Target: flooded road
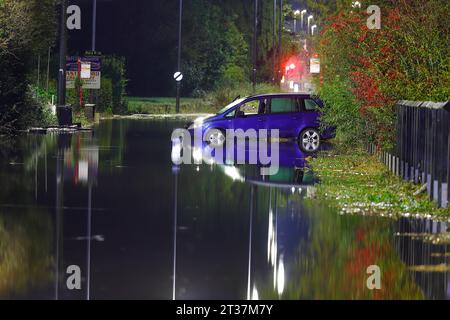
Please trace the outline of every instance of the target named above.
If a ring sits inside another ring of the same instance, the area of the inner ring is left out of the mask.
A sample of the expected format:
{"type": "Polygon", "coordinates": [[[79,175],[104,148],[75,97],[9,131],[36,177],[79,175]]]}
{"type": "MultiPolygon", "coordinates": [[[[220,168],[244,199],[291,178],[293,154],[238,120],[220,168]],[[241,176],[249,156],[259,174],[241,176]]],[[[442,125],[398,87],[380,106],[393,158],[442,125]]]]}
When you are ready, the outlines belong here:
{"type": "Polygon", "coordinates": [[[450,250],[447,223],[422,219],[393,219],[343,215],[314,198],[314,177],[310,171],[301,169],[305,162],[304,156],[295,144],[284,144],[280,150],[281,168],[277,175],[263,179],[255,166],[191,165],[173,166],[171,158],[171,132],[184,123],[163,120],[107,120],[94,127],[94,131],[67,135],[31,135],[0,142],[0,298],[11,299],[326,299],[450,299],[450,250]],[[367,288],[367,267],[377,265],[380,271],[381,288],[372,290],[367,288]],[[71,288],[73,270],[80,270],[80,289],[71,288]]]}

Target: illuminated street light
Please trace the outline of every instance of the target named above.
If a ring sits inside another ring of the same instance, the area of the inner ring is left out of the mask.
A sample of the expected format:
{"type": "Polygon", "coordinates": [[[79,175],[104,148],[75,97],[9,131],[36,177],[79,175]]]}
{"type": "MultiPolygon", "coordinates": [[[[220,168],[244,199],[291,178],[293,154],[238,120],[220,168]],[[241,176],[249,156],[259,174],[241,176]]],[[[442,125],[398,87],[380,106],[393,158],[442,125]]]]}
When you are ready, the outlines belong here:
{"type": "Polygon", "coordinates": [[[311,34],[314,35],[314,31],[317,27],[317,25],[313,25],[311,28],[311,34]]]}
{"type": "Polygon", "coordinates": [[[298,32],[297,31],[297,17],[300,13],[300,10],[296,10],[295,12],[294,10],[294,33],[298,32]]]}
{"type": "Polygon", "coordinates": [[[313,15],[309,15],[311,16],[308,16],[307,22],[308,32],[309,32],[311,20],[313,20],[313,15]]]}
{"type": "Polygon", "coordinates": [[[307,10],[305,9],[303,10],[302,10],[300,14],[301,14],[301,28],[304,29],[304,22],[303,24],[304,18],[305,13],[306,15],[307,10]]]}

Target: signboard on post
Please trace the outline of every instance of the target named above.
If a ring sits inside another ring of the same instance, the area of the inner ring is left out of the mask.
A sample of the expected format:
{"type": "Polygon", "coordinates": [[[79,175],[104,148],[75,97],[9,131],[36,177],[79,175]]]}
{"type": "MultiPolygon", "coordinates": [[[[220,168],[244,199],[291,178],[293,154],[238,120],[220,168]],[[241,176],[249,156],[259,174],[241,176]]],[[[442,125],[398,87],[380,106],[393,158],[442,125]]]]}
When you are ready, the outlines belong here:
{"type": "Polygon", "coordinates": [[[319,74],[321,72],[320,63],[320,58],[315,57],[310,59],[310,73],[315,74],[319,74]]]}
{"type": "Polygon", "coordinates": [[[74,57],[67,57],[66,62],[66,89],[75,89],[75,81],[80,72],[80,77],[83,82],[83,89],[90,89],[99,90],[101,87],[101,58],[97,56],[88,56],[80,58],[74,57]],[[79,58],[81,63],[81,71],[79,68],[78,62],[79,58]]]}
{"type": "Polygon", "coordinates": [[[81,79],[86,80],[91,78],[91,64],[89,63],[84,63],[86,62],[82,63],[81,64],[81,70],[80,75],[81,79]]]}

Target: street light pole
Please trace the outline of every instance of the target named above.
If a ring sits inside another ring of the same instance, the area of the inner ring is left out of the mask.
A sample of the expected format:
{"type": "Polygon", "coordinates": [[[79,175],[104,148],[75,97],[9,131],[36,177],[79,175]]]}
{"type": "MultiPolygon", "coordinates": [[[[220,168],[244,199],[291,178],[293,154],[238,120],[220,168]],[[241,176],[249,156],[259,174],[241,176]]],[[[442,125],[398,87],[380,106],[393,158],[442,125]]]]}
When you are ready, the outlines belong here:
{"type": "Polygon", "coordinates": [[[298,32],[297,31],[297,16],[301,13],[299,12],[301,11],[297,10],[295,11],[294,12],[294,33],[298,32]]]}
{"type": "MultiPolygon", "coordinates": [[[[179,0],[179,15],[178,36],[178,47],[177,68],[177,72],[181,72],[181,55],[182,35],[182,20],[183,4],[183,0],[179,0]]],[[[180,113],[180,97],[181,81],[177,81],[176,104],[176,113],[180,113]]]]}
{"type": "Polygon", "coordinates": [[[280,0],[279,13],[279,32],[278,37],[279,35],[278,50],[278,67],[279,65],[278,72],[278,77],[280,81],[282,77],[281,72],[282,72],[281,69],[282,49],[282,32],[283,12],[283,0],[280,0]]]}
{"type": "Polygon", "coordinates": [[[301,11],[301,29],[304,30],[304,15],[306,14],[307,10],[305,9],[301,11]]]}
{"type": "Polygon", "coordinates": [[[66,0],[61,0],[60,25],[60,37],[59,60],[58,85],[58,107],[65,107],[65,96],[66,92],[65,88],[66,76],[66,49],[67,51],[66,44],[66,0]]]}
{"type": "Polygon", "coordinates": [[[97,12],[97,0],[93,0],[93,18],[92,25],[93,23],[92,30],[92,51],[95,52],[96,48],[96,36],[97,12]]]}
{"type": "Polygon", "coordinates": [[[253,46],[253,91],[255,94],[256,90],[256,86],[257,60],[257,37],[258,17],[258,0],[254,0],[254,25],[253,46]]]}
{"type": "Polygon", "coordinates": [[[51,51],[51,47],[48,48],[47,59],[47,67],[46,84],[46,91],[48,95],[49,89],[49,81],[50,65],[51,51]]]}
{"type": "Polygon", "coordinates": [[[273,41],[272,48],[273,70],[273,82],[275,83],[277,78],[276,61],[276,34],[277,14],[277,0],[274,0],[273,5],[273,35],[272,39],[273,41]]]}
{"type": "MultiPolygon", "coordinates": [[[[92,12],[93,10],[92,27],[92,45],[91,50],[92,48],[92,54],[95,55],[96,47],[96,39],[97,19],[97,0],[92,0],[93,2],[93,7],[92,12]]],[[[90,92],[89,99],[91,104],[95,102],[95,104],[98,104],[98,94],[97,90],[90,90],[90,92]]]]}
{"type": "Polygon", "coordinates": [[[309,35],[310,31],[310,25],[312,18],[313,20],[313,15],[312,15],[308,16],[307,28],[308,26],[307,32],[309,35]]]}

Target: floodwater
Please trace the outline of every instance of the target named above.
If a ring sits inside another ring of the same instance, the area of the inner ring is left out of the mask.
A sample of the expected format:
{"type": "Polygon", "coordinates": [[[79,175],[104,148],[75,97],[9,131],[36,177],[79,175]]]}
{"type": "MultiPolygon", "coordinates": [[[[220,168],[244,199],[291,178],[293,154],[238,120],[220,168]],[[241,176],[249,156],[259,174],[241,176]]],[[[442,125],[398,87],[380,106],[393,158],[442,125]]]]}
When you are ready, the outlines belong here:
{"type": "Polygon", "coordinates": [[[423,219],[394,219],[343,215],[327,205],[314,199],[314,177],[310,171],[301,169],[305,163],[304,156],[295,144],[285,143],[280,149],[281,167],[277,175],[263,178],[257,165],[240,166],[211,164],[174,166],[171,159],[172,144],[170,139],[172,130],[184,123],[165,120],[107,120],[97,125],[92,132],[69,134],[28,135],[0,141],[0,299],[299,299],[450,299],[449,241],[447,223],[423,219]],[[368,270],[374,273],[368,284],[376,286],[378,274],[380,288],[367,288],[368,270]]]}

